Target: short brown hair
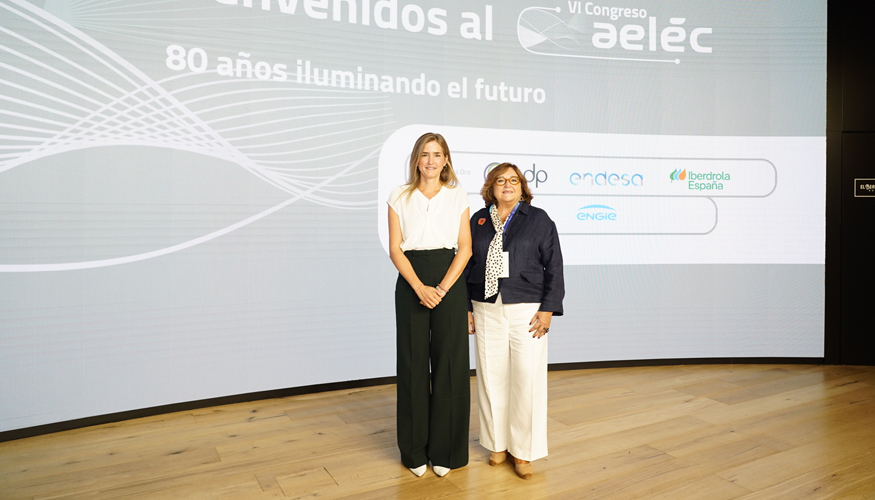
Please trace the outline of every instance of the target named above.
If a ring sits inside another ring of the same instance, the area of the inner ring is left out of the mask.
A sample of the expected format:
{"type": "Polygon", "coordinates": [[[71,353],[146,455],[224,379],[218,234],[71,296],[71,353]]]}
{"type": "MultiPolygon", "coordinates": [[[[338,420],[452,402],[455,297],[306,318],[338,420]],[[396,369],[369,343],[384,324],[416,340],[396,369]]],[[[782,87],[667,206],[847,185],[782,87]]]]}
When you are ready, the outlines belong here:
{"type": "Polygon", "coordinates": [[[533,197],[528,187],[527,182],[525,177],[518,167],[514,164],[505,162],[498,165],[491,169],[487,175],[480,193],[487,207],[497,202],[496,201],[493,192],[493,188],[496,178],[507,170],[511,168],[520,179],[521,193],[521,200],[529,204],[533,197]]]}

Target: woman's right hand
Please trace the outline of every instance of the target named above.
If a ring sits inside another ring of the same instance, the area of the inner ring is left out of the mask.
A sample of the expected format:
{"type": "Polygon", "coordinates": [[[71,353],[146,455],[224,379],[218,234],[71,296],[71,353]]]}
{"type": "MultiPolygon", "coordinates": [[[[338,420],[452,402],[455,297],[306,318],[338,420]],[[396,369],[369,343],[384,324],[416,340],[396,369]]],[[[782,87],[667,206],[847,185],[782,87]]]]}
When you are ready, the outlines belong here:
{"type": "Polygon", "coordinates": [[[416,293],[420,300],[421,304],[430,309],[432,309],[438,305],[441,301],[442,296],[436,288],[422,285],[416,289],[416,293]]]}
{"type": "Polygon", "coordinates": [[[469,335],[474,335],[475,333],[475,326],[473,314],[470,310],[468,313],[468,323],[469,335]]]}

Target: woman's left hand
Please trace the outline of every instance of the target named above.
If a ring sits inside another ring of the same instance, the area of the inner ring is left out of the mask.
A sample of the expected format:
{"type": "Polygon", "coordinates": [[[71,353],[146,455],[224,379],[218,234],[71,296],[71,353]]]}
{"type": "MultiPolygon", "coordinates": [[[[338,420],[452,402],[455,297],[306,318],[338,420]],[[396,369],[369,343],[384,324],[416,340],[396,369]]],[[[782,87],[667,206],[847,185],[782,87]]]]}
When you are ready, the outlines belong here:
{"type": "Polygon", "coordinates": [[[530,322],[531,327],[529,331],[533,332],[533,338],[539,338],[548,333],[552,318],[553,313],[548,311],[538,311],[534,316],[530,322]]]}

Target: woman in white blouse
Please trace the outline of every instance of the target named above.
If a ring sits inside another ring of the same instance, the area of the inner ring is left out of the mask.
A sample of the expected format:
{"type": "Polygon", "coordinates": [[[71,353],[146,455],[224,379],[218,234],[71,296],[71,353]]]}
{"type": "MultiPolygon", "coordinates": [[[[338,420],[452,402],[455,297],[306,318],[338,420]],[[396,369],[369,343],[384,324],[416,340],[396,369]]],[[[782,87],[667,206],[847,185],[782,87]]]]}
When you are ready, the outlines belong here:
{"type": "Polygon", "coordinates": [[[419,477],[425,472],[429,461],[438,477],[446,475],[449,470],[467,465],[470,404],[470,379],[467,328],[467,296],[465,283],[456,283],[472,254],[468,196],[460,187],[451,163],[450,150],[441,134],[426,133],[416,141],[410,159],[408,184],[394,188],[388,200],[390,258],[399,272],[395,290],[397,349],[397,438],[403,464],[419,477]]]}

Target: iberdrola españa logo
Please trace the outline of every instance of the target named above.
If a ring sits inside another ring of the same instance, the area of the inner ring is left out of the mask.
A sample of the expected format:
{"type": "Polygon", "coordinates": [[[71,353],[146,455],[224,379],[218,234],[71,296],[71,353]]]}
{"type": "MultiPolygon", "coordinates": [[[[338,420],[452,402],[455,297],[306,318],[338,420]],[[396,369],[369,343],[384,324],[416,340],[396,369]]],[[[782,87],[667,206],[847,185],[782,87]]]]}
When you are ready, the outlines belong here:
{"type": "Polygon", "coordinates": [[[687,173],[685,169],[680,171],[676,169],[670,175],[671,182],[672,181],[678,180],[682,181],[686,179],[687,173]]]}

